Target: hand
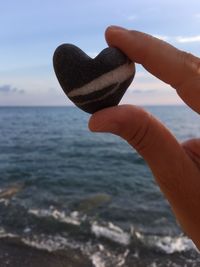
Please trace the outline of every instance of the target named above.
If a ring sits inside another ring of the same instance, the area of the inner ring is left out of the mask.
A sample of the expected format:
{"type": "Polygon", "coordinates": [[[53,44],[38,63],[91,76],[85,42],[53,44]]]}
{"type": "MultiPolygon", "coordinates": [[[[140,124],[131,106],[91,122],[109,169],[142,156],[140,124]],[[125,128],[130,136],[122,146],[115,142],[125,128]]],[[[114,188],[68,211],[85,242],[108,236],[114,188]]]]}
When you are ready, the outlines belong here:
{"type": "MultiPolygon", "coordinates": [[[[89,127],[91,131],[98,132],[109,132],[120,136],[126,140],[131,146],[137,150],[146,161],[153,173],[159,186],[169,202],[175,215],[183,229],[194,242],[200,250],[200,139],[194,139],[180,144],[165,126],[150,114],[144,110],[138,107],[129,105],[123,105],[105,109],[92,115],[89,122],[89,127]]],[[[109,27],[106,32],[106,40],[110,46],[118,47],[121,50],[133,61],[143,65],[145,69],[163,81],[175,88],[179,96],[196,112],[200,113],[200,59],[190,54],[179,50],[165,42],[146,34],[140,32],[128,30],[116,27],[109,27]]]]}

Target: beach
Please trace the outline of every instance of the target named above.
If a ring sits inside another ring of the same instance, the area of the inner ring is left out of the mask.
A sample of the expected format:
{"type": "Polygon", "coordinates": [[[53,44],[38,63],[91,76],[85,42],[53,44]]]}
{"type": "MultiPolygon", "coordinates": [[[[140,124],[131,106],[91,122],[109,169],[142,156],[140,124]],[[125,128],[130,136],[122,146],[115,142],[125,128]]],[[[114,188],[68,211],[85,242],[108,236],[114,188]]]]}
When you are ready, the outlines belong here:
{"type": "Polygon", "coordinates": [[[16,240],[6,238],[0,240],[0,267],[19,267],[23,266],[32,267],[40,267],[38,266],[47,267],[87,267],[91,267],[93,266],[92,262],[82,255],[82,253],[78,250],[74,250],[60,251],[52,253],[45,250],[39,250],[35,248],[30,247],[16,240]]]}

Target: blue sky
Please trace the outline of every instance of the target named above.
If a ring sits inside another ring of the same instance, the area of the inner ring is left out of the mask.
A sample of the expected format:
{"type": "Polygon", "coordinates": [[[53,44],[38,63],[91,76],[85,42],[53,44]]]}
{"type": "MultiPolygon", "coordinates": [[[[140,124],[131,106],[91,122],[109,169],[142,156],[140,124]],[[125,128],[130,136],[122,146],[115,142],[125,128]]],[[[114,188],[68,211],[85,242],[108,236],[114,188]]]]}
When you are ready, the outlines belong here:
{"type": "MultiPolygon", "coordinates": [[[[65,105],[71,103],[64,94],[57,81],[52,66],[52,56],[55,49],[60,43],[72,43],[78,46],[87,53],[92,56],[97,55],[106,45],[104,38],[104,32],[107,26],[112,25],[118,25],[146,32],[161,38],[182,49],[200,56],[200,0],[192,0],[188,1],[184,0],[140,0],[136,1],[130,0],[97,0],[62,0],[58,1],[48,0],[38,0],[30,1],[20,0],[16,1],[6,0],[0,0],[0,105],[65,105]]],[[[145,104],[172,104],[181,103],[173,89],[158,80],[148,73],[138,65],[135,79],[123,99],[122,103],[145,104]]]]}

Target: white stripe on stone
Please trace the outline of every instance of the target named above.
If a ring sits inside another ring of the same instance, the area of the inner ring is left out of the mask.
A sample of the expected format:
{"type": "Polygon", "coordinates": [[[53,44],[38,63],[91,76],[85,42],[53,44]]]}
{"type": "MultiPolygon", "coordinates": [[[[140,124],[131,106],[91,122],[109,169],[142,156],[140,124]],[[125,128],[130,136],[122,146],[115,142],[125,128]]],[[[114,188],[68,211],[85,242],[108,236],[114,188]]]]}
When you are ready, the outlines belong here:
{"type": "Polygon", "coordinates": [[[73,97],[86,95],[91,93],[96,92],[110,86],[115,83],[121,83],[123,82],[132,76],[134,71],[134,63],[127,63],[109,72],[104,74],[88,83],[83,86],[79,88],[75,88],[70,92],[68,93],[68,97],[73,97]]]}
{"type": "Polygon", "coordinates": [[[97,102],[103,100],[109,96],[115,93],[118,89],[120,85],[120,83],[118,83],[114,88],[106,93],[102,96],[97,98],[82,102],[76,102],[76,104],[83,106],[87,104],[94,103],[92,102],[97,102]]]}

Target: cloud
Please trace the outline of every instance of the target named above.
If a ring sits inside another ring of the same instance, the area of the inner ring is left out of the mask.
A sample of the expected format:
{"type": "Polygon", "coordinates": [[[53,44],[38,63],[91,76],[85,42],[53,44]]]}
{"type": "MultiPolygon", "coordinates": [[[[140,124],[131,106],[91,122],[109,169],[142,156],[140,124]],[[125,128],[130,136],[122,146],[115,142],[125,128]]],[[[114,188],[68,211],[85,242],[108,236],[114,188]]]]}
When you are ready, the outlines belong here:
{"type": "Polygon", "coordinates": [[[129,91],[133,93],[142,93],[140,94],[148,93],[152,93],[156,91],[161,89],[163,90],[167,90],[169,89],[169,85],[168,85],[155,77],[147,72],[148,71],[137,71],[134,79],[130,87],[129,91]]]}
{"type": "Polygon", "coordinates": [[[181,43],[189,43],[200,42],[200,35],[188,36],[170,36],[155,34],[153,34],[153,36],[162,40],[170,42],[181,43]]]}
{"type": "Polygon", "coordinates": [[[137,89],[133,89],[132,91],[131,89],[131,93],[136,94],[134,93],[139,94],[148,94],[155,93],[159,92],[159,90],[153,89],[148,89],[144,90],[146,89],[141,90],[137,89]]]}
{"type": "Polygon", "coordinates": [[[128,22],[129,21],[133,21],[137,19],[138,17],[135,15],[131,15],[127,17],[128,22]]]}
{"type": "Polygon", "coordinates": [[[187,43],[200,42],[200,35],[195,35],[197,36],[192,36],[186,37],[188,36],[184,37],[180,36],[176,37],[176,41],[180,43],[187,43]]]}
{"type": "Polygon", "coordinates": [[[0,87],[0,93],[7,94],[15,93],[16,94],[23,94],[25,91],[23,89],[19,89],[15,87],[11,87],[13,86],[6,84],[1,86],[0,87]]]}

